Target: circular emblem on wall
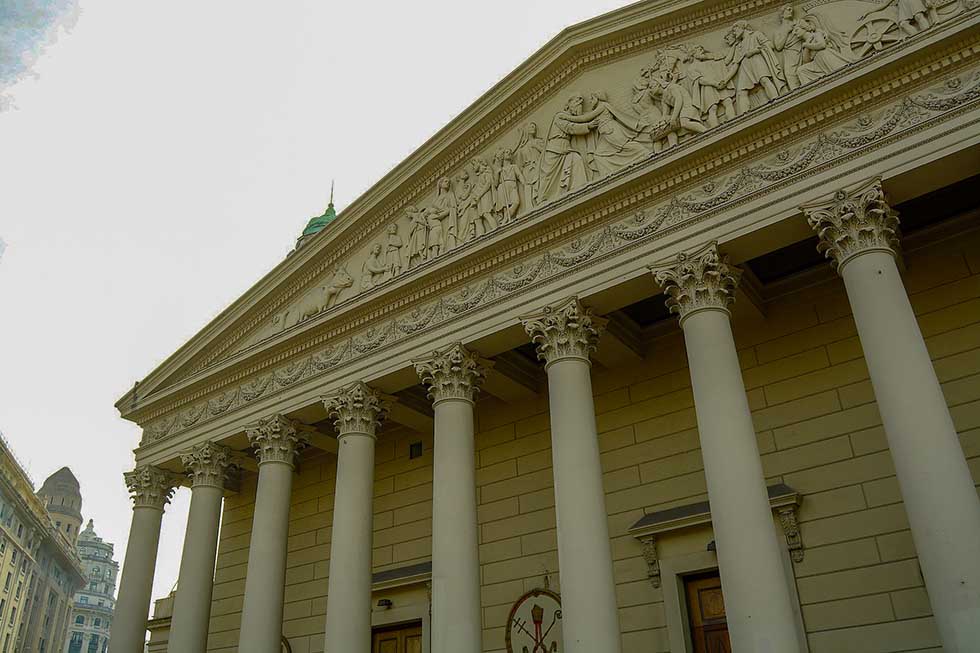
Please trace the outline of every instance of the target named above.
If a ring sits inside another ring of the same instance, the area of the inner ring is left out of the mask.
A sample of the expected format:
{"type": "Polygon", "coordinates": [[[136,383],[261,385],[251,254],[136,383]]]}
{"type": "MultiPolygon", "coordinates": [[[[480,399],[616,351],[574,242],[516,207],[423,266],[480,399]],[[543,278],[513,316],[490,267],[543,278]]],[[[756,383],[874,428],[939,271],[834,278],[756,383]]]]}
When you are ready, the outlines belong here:
{"type": "Polygon", "coordinates": [[[562,616],[560,595],[548,589],[534,589],[521,596],[512,607],[507,623],[506,636],[507,653],[556,653],[561,650],[562,634],[562,616]]]}

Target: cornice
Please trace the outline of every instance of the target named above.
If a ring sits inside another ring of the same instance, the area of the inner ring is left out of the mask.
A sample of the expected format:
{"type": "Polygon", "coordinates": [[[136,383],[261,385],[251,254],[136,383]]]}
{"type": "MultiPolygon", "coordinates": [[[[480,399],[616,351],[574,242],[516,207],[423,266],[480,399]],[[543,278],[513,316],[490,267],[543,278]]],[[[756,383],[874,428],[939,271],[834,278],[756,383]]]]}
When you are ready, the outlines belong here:
{"type": "Polygon", "coordinates": [[[877,58],[872,63],[888,69],[871,80],[861,71],[846,69],[824,81],[835,90],[832,97],[822,97],[830,91],[817,82],[804,93],[782,97],[766,110],[747,114],[715,130],[710,140],[684,143],[670,151],[670,155],[612,176],[528,215],[517,224],[499,230],[485,243],[476,241],[448,256],[421,267],[390,283],[365,293],[309,323],[259,344],[145,402],[129,417],[143,423],[266,368],[280,364],[317,347],[423,302],[427,298],[452,291],[491,269],[498,268],[550,243],[574,240],[574,234],[597,224],[607,224],[665,194],[695,187],[708,173],[735,169],[760,153],[780,146],[788,157],[788,148],[823,128],[823,123],[884,106],[900,89],[921,87],[945,69],[957,69],[969,64],[978,54],[978,42],[968,34],[918,57],[914,61],[877,58]],[[838,87],[848,81],[846,96],[838,87]],[[176,402],[159,401],[177,394],[176,402]],[[465,258],[466,266],[458,265],[465,258]]]}
{"type": "MultiPolygon", "coordinates": [[[[793,130],[780,149],[767,156],[683,186],[628,218],[618,213],[615,220],[602,222],[584,234],[565,223],[553,224],[551,250],[512,244],[512,258],[496,266],[496,273],[481,278],[446,290],[436,299],[399,312],[393,317],[356,332],[348,340],[334,340],[309,356],[297,358],[218,397],[148,425],[145,445],[212,418],[209,406],[226,394],[230,403],[212,417],[231,409],[235,401],[249,402],[260,397],[265,398],[300,381],[333,372],[340,367],[513,295],[560,277],[631,248],[648,247],[651,241],[712,218],[722,211],[729,215],[743,204],[770,194],[777,195],[784,186],[899,140],[980,105],[980,74],[976,71],[933,83],[930,92],[902,96],[867,94],[871,112],[861,96],[848,98],[844,103],[855,115],[836,115],[839,121],[820,130],[793,130]]],[[[940,71],[945,67],[954,69],[977,63],[978,45],[924,66],[923,70],[940,71]]],[[[922,88],[927,77],[903,75],[891,87],[899,88],[903,78],[911,88],[922,88]]]]}
{"type": "MultiPolygon", "coordinates": [[[[336,228],[324,232],[298,253],[285,260],[142,382],[142,393],[156,394],[172,377],[214,365],[264,321],[304,291],[336,263],[379,233],[397,211],[429,190],[435,180],[512,127],[531,110],[553,96],[564,83],[587,69],[650,49],[655,44],[666,47],[740,18],[752,19],[779,6],[781,2],[757,0],[750,2],[643,2],[585,22],[564,31],[484,95],[345,210],[336,228]]],[[[140,406],[130,391],[116,405],[127,416],[140,406]]],[[[905,42],[886,51],[891,58],[898,50],[909,50],[905,42]]],[[[930,31],[948,31],[958,18],[930,31]]]]}

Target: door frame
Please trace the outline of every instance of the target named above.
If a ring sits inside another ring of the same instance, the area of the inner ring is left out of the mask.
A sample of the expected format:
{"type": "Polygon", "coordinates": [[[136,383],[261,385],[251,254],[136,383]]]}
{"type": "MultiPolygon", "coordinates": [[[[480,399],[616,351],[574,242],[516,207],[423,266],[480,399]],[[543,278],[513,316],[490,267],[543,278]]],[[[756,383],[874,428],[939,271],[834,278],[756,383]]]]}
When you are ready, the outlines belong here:
{"type": "Polygon", "coordinates": [[[422,647],[423,653],[430,653],[431,649],[430,636],[430,617],[428,603],[415,603],[399,607],[394,607],[384,610],[373,610],[371,620],[372,634],[375,629],[379,629],[416,624],[421,621],[422,627],[422,647]]]}

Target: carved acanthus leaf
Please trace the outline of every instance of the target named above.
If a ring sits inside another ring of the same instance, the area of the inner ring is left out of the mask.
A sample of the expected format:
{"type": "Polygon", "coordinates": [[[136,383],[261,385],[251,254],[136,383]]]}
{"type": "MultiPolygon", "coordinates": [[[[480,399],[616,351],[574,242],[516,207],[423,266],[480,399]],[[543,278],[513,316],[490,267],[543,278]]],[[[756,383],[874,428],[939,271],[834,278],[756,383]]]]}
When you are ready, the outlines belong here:
{"type": "Polygon", "coordinates": [[[178,483],[174,474],[153,466],[145,465],[136,467],[133,471],[124,473],[124,478],[129,490],[135,507],[147,507],[163,510],[166,504],[168,504],[178,483]]]}
{"type": "Polygon", "coordinates": [[[338,436],[353,434],[376,436],[377,429],[387,414],[392,398],[373,389],[362,382],[356,382],[321,399],[329,415],[334,421],[338,436]]]}
{"type": "Polygon", "coordinates": [[[679,315],[681,321],[696,311],[707,309],[712,309],[728,311],[728,307],[734,300],[733,294],[742,272],[730,264],[725,256],[720,255],[716,243],[712,242],[707,246],[693,253],[680,253],[675,262],[666,266],[655,266],[652,270],[656,279],[667,295],[667,305],[671,312],[679,315]]]}
{"type": "Polygon", "coordinates": [[[429,388],[429,397],[436,403],[448,399],[459,399],[472,402],[485,378],[490,363],[482,359],[475,353],[468,350],[459,342],[445,349],[434,351],[429,358],[412,362],[423,384],[429,388]]]}
{"type": "Polygon", "coordinates": [[[228,475],[237,465],[233,460],[231,450],[225,446],[210,442],[205,442],[181,454],[181,460],[187,474],[192,480],[192,487],[205,486],[223,488],[228,475]]]}
{"type": "Polygon", "coordinates": [[[277,414],[264,419],[246,428],[246,434],[250,443],[254,447],[259,463],[276,462],[294,465],[297,453],[307,445],[307,440],[305,434],[297,428],[297,424],[284,416],[277,414]]]}
{"type": "Polygon", "coordinates": [[[837,190],[829,200],[804,205],[800,208],[819,237],[818,250],[834,261],[838,273],[853,256],[871,251],[886,251],[896,256],[899,251],[899,220],[897,212],[891,209],[885,198],[880,178],[876,178],[849,189],[837,190]]]}
{"type": "Polygon", "coordinates": [[[580,359],[588,361],[591,353],[596,348],[599,336],[608,321],[604,318],[594,316],[592,310],[585,306],[574,296],[560,302],[547,306],[539,312],[521,317],[525,330],[537,348],[538,358],[550,364],[563,359],[580,359]]]}

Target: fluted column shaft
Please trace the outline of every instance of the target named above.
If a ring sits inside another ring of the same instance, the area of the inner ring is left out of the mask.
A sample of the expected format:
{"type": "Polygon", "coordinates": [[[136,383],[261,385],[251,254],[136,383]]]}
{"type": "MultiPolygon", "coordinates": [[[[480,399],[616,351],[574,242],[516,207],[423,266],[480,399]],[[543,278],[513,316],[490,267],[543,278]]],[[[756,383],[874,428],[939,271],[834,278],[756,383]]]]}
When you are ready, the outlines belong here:
{"type": "Polygon", "coordinates": [[[896,264],[898,216],[887,205],[879,179],[838,193],[829,202],[803,207],[812,225],[822,238],[820,248],[833,258],[844,281],[896,472],[926,586],[945,650],[951,653],[975,651],[980,641],[980,501],[943,394],[896,264]]]}
{"type": "Polygon", "coordinates": [[[172,475],[154,467],[144,466],[124,475],[134,502],[133,516],[115,611],[109,653],[143,653],[163,512],[172,495],[175,484],[172,475]]]}
{"type": "Polygon", "coordinates": [[[594,316],[573,297],[522,319],[526,330],[538,347],[538,356],[545,360],[549,391],[553,465],[563,618],[563,640],[565,653],[618,653],[622,648],[599,452],[589,358],[605,320],[594,316]]]}
{"type": "Polygon", "coordinates": [[[305,443],[295,424],[281,416],[272,416],[248,428],[246,433],[257,454],[259,470],[246,576],[245,592],[238,653],[267,653],[279,651],[281,646],[286,555],[291,491],[296,453],[305,443]]]}
{"type": "Polygon", "coordinates": [[[714,244],[692,255],[682,255],[674,265],[656,271],[656,278],[668,294],[671,310],[680,314],[691,378],[712,521],[732,649],[736,653],[789,653],[802,651],[789,581],[783,566],[783,547],[775,528],[752,419],[727,310],[739,273],[720,258],[714,244]]]}
{"type": "Polygon", "coordinates": [[[482,627],[475,463],[474,400],[479,385],[485,376],[485,362],[457,343],[446,350],[434,352],[430,358],[415,362],[416,369],[434,403],[433,538],[432,551],[432,653],[479,653],[482,649],[482,627]]]}
{"type": "Polygon", "coordinates": [[[339,440],[328,585],[325,643],[325,650],[349,653],[371,653],[371,619],[373,516],[373,482],[377,429],[387,410],[388,398],[362,383],[355,383],[323,399],[330,417],[334,418],[339,440]]]}
{"type": "Polygon", "coordinates": [[[191,498],[168,646],[169,653],[202,653],[206,651],[223,491],[226,474],[232,465],[229,449],[212,443],[204,443],[183,454],[181,458],[192,479],[191,498]]]}

